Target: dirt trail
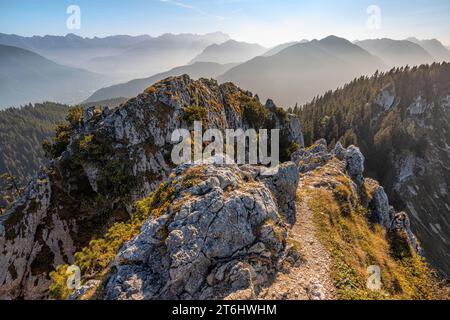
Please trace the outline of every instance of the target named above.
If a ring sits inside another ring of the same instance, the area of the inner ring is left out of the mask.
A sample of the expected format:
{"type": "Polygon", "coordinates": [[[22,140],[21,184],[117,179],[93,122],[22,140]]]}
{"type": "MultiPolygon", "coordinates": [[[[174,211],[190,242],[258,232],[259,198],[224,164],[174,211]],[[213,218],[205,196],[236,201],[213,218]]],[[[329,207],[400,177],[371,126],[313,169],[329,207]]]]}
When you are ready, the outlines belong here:
{"type": "MultiPolygon", "coordinates": [[[[297,243],[301,254],[301,261],[295,266],[289,267],[289,273],[284,273],[280,272],[272,285],[260,295],[260,298],[271,299],[310,300],[332,300],[336,298],[336,290],[330,275],[330,268],[332,261],[329,253],[318,240],[316,236],[316,228],[313,221],[313,214],[307,204],[309,199],[303,192],[297,204],[297,221],[290,231],[288,239],[292,242],[297,243]]],[[[300,184],[299,189],[303,187],[300,184]]]]}

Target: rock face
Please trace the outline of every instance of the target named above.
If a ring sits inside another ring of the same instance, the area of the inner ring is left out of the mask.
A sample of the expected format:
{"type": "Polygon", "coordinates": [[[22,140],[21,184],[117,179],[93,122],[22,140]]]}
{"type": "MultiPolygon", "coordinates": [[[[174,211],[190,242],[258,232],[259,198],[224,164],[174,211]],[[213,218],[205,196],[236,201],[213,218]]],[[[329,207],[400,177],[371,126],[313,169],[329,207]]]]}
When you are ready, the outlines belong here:
{"type": "Polygon", "coordinates": [[[340,141],[338,141],[335,146],[334,151],[333,149],[333,154],[337,159],[341,160],[341,161],[345,159],[346,155],[346,150],[342,145],[340,141]]]}
{"type": "MultiPolygon", "coordinates": [[[[105,299],[222,299],[233,293],[244,291],[248,294],[248,298],[254,298],[263,285],[267,285],[276,272],[279,261],[283,257],[287,227],[283,214],[276,202],[276,196],[285,192],[287,184],[295,190],[297,177],[292,178],[289,174],[293,164],[286,163],[271,181],[261,178],[255,170],[249,170],[245,167],[223,166],[191,167],[177,175],[175,189],[182,188],[183,176],[194,170],[205,180],[196,186],[182,190],[178,197],[162,216],[155,219],[148,219],[138,236],[123,247],[118,254],[105,290],[105,299]]],[[[295,208],[285,207],[287,211],[295,208]]]]}
{"type": "MultiPolygon", "coordinates": [[[[210,80],[192,81],[187,75],[162,81],[116,109],[91,108],[70,114],[68,125],[58,129],[54,144],[46,148],[52,162],[32,180],[13,208],[0,218],[0,299],[46,299],[50,282],[48,274],[59,265],[74,263],[74,253],[82,251],[93,239],[104,237],[111,226],[118,222],[130,221],[130,215],[136,212],[136,202],[162,186],[172,189],[170,201],[157,208],[151,208],[139,234],[128,241],[131,236],[121,238],[126,244],[112,254],[114,262],[106,267],[100,280],[89,274],[82,281],[88,281],[71,295],[69,299],[78,299],[100,287],[99,299],[244,299],[259,298],[279,273],[302,262],[296,243],[288,243],[291,229],[301,211],[297,209],[298,183],[307,174],[313,176],[325,166],[338,168],[337,178],[324,172],[318,174],[314,187],[318,190],[325,184],[332,187],[340,177],[350,185],[345,191],[359,196],[367,185],[372,191],[369,216],[383,227],[396,242],[419,251],[420,247],[411,230],[408,217],[404,212],[396,213],[390,205],[385,192],[375,181],[364,178],[365,157],[354,145],[346,149],[339,145],[330,153],[326,141],[321,139],[309,148],[301,148],[292,154],[292,162],[287,159],[270,175],[266,175],[266,168],[250,165],[185,164],[174,168],[169,159],[172,146],[170,142],[173,130],[181,128],[190,129],[195,118],[200,117],[204,128],[251,128],[256,120],[265,119],[264,124],[281,130],[281,140],[284,146],[302,146],[303,141],[299,119],[280,110],[270,101],[264,107],[251,93],[243,91],[231,84],[220,85],[210,80]]],[[[325,293],[320,281],[311,281],[307,288],[309,299],[324,299],[325,293]]]]}
{"type": "Polygon", "coordinates": [[[330,160],[331,160],[332,156],[327,149],[327,144],[326,140],[322,139],[317,141],[310,147],[306,149],[301,149],[293,153],[291,160],[297,164],[300,172],[308,172],[313,170],[323,165],[330,160]]]}
{"type": "Polygon", "coordinates": [[[0,245],[2,249],[0,257],[0,278],[2,297],[7,299],[22,295],[23,290],[27,292],[26,298],[31,298],[41,294],[39,289],[46,280],[44,275],[31,273],[41,267],[41,263],[50,260],[61,263],[63,259],[63,254],[73,249],[73,245],[67,235],[68,231],[67,225],[56,216],[51,213],[49,209],[52,193],[49,177],[42,173],[30,183],[11,211],[25,212],[29,214],[18,217],[21,228],[21,232],[16,235],[11,227],[11,213],[7,212],[1,219],[2,231],[0,235],[0,245]],[[53,224],[51,229],[43,230],[40,226],[43,221],[53,224]],[[58,254],[56,256],[54,249],[58,254]]]}
{"type": "Polygon", "coordinates": [[[394,179],[386,179],[385,187],[391,199],[396,200],[396,206],[408,213],[411,220],[411,228],[420,240],[426,259],[445,277],[450,278],[450,222],[448,218],[450,209],[450,193],[449,189],[450,173],[450,96],[448,92],[444,95],[440,95],[431,100],[420,95],[415,98],[408,109],[403,125],[414,131],[415,136],[420,137],[423,141],[417,151],[407,150],[393,153],[393,169],[391,175],[394,179]]]}
{"type": "MultiPolygon", "coordinates": [[[[288,162],[281,165],[277,174],[271,177],[261,176],[259,167],[251,166],[186,165],[176,168],[167,183],[173,185],[178,195],[160,216],[149,218],[144,224],[139,235],[123,246],[118,253],[105,282],[101,298],[116,300],[175,299],[255,299],[271,286],[277,274],[284,271],[286,265],[301,263],[299,254],[287,241],[297,214],[301,214],[296,207],[295,198],[299,181],[299,167],[305,168],[326,152],[326,141],[318,141],[312,149],[301,151],[293,156],[302,164],[288,162]],[[195,185],[186,182],[186,176],[197,181],[195,185]]],[[[383,225],[388,233],[412,235],[408,243],[415,248],[419,246],[408,225],[408,219],[405,213],[395,213],[390,206],[383,190],[375,181],[367,179],[366,183],[377,190],[372,198],[373,215],[382,216],[386,208],[392,214],[383,225]]],[[[324,288],[319,280],[312,279],[306,289],[310,300],[325,300],[324,288]]],[[[338,165],[344,170],[352,167],[353,159],[348,157],[338,165]]],[[[353,146],[344,151],[349,154],[359,154],[359,150],[353,146]]],[[[322,165],[329,165],[334,158],[328,152],[329,160],[322,165]]],[[[360,187],[354,182],[354,193],[360,187]]],[[[320,165],[310,171],[320,170],[320,165]]]]}
{"type": "Polygon", "coordinates": [[[404,212],[399,212],[394,215],[389,231],[395,234],[405,234],[408,241],[411,245],[418,253],[423,254],[423,250],[420,245],[416,237],[411,230],[411,226],[409,216],[404,212]]]}
{"type": "Polygon", "coordinates": [[[405,234],[407,243],[419,254],[423,254],[424,252],[411,228],[409,217],[406,212],[396,212],[394,208],[390,204],[389,200],[384,188],[376,181],[369,178],[364,178],[365,157],[361,152],[359,148],[352,145],[345,149],[339,141],[331,153],[327,153],[327,142],[321,139],[306,150],[302,149],[296,152],[292,156],[292,160],[299,165],[300,172],[309,172],[326,164],[334,157],[342,162],[345,167],[348,174],[353,180],[354,185],[353,187],[355,191],[362,188],[364,184],[373,190],[370,203],[372,221],[381,225],[388,233],[392,232],[396,234],[405,234]]]}
{"type": "Polygon", "coordinates": [[[374,210],[374,219],[379,223],[386,229],[390,229],[392,220],[394,218],[391,205],[390,206],[388,197],[383,187],[379,186],[375,189],[372,202],[374,210]]]}
{"type": "Polygon", "coordinates": [[[427,261],[445,278],[450,278],[450,223],[449,219],[450,201],[450,106],[450,64],[446,63],[398,70],[383,74],[377,74],[369,79],[359,79],[348,87],[318,99],[303,107],[299,114],[303,122],[307,144],[312,143],[317,136],[326,137],[328,141],[338,141],[357,145],[366,157],[366,175],[379,181],[395,207],[409,214],[412,229],[420,241],[427,261]]]}
{"type": "Polygon", "coordinates": [[[281,213],[287,222],[291,224],[295,223],[296,215],[295,205],[296,199],[296,191],[299,179],[299,170],[295,163],[285,163],[278,168],[277,174],[266,177],[266,184],[273,193],[281,213]]]}
{"type": "MultiPolygon", "coordinates": [[[[261,111],[265,109],[251,93],[244,91],[229,83],[219,86],[215,81],[203,79],[195,82],[187,76],[166,79],[156,84],[137,97],[129,100],[116,109],[89,108],[82,114],[72,113],[69,124],[60,129],[55,142],[48,152],[53,160],[30,184],[15,206],[0,218],[0,298],[14,298],[36,299],[45,298],[50,281],[48,275],[58,265],[73,262],[75,252],[86,246],[92,239],[102,235],[115,222],[128,220],[133,204],[147,195],[168,178],[173,166],[170,159],[172,132],[176,129],[192,127],[193,118],[200,117],[204,128],[215,128],[246,129],[254,126],[245,113],[250,103],[257,104],[261,111]],[[199,108],[206,111],[206,115],[194,113],[199,108]]],[[[281,130],[281,139],[288,144],[302,144],[302,137],[298,118],[284,113],[274,107],[267,110],[268,120],[281,130]]],[[[291,199],[281,199],[288,211],[291,199]]]]}
{"type": "Polygon", "coordinates": [[[357,184],[361,184],[363,181],[364,163],[365,159],[363,155],[358,148],[354,146],[347,147],[345,159],[347,164],[347,169],[351,177],[356,180],[357,184]]]}

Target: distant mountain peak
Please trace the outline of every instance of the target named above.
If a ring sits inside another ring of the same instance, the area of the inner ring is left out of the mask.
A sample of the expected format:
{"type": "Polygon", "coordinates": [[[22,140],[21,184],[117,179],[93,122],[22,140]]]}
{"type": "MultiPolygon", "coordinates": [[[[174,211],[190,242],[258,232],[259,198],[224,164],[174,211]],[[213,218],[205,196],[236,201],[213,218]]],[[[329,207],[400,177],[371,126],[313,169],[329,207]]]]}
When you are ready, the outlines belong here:
{"type": "Polygon", "coordinates": [[[197,62],[213,62],[223,64],[235,63],[244,62],[249,60],[257,56],[262,55],[267,51],[267,49],[257,44],[238,41],[230,39],[220,44],[213,44],[205,48],[201,53],[191,60],[190,64],[197,62]]]}
{"type": "Polygon", "coordinates": [[[73,33],[68,33],[65,37],[68,39],[82,39],[84,38],[73,33]]]}
{"type": "Polygon", "coordinates": [[[379,57],[391,67],[397,67],[409,65],[410,66],[414,66],[423,64],[432,63],[434,60],[431,54],[419,43],[414,42],[410,40],[396,40],[385,38],[380,39],[370,39],[357,42],[356,45],[357,45],[374,55],[379,57]]]}
{"type": "Polygon", "coordinates": [[[297,102],[303,103],[311,99],[319,93],[344,84],[362,75],[369,75],[385,67],[381,60],[345,39],[333,36],[320,40],[314,40],[307,43],[299,43],[288,46],[277,52],[280,46],[273,48],[262,58],[258,57],[250,60],[231,69],[218,78],[219,82],[232,82],[249,90],[258,93],[262,99],[271,97],[284,107],[293,106],[297,102]]]}
{"type": "Polygon", "coordinates": [[[319,42],[324,43],[341,44],[339,43],[345,44],[343,43],[347,44],[351,43],[350,41],[344,38],[333,35],[331,35],[329,36],[324,38],[319,41],[319,42]]]}
{"type": "Polygon", "coordinates": [[[420,40],[418,38],[414,37],[409,37],[405,39],[405,40],[413,42],[419,42],[420,40]]]}

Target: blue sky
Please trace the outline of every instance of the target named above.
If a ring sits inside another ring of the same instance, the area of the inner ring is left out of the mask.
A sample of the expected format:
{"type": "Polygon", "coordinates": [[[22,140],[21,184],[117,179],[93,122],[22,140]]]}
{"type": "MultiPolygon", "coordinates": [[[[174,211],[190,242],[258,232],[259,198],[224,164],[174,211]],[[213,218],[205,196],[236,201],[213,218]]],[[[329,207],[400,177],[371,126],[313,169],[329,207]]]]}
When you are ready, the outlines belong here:
{"type": "Polygon", "coordinates": [[[47,34],[62,35],[72,32],[82,36],[103,36],[117,34],[144,34],[157,35],[168,32],[175,33],[204,33],[218,31],[229,33],[233,38],[244,41],[257,42],[266,46],[294,40],[320,38],[333,34],[353,40],[367,38],[389,37],[399,39],[414,36],[421,38],[437,38],[450,46],[450,1],[444,0],[264,0],[67,0],[0,0],[0,32],[30,36],[47,34]],[[68,16],[66,10],[69,5],[78,5],[81,10],[81,30],[67,30],[66,23],[68,16]],[[369,17],[366,9],[371,5],[377,5],[381,11],[380,29],[368,28],[366,23],[369,17]]]}

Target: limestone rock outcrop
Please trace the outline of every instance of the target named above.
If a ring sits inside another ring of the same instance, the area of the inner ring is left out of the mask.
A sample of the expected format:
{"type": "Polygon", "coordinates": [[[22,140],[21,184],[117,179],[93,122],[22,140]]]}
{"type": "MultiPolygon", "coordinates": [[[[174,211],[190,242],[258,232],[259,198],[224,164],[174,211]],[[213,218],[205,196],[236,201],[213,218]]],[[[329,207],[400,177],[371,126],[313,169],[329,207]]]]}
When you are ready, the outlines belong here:
{"type": "Polygon", "coordinates": [[[175,183],[174,188],[180,191],[179,195],[161,216],[147,221],[138,236],[123,247],[118,254],[105,288],[105,299],[222,299],[237,292],[244,291],[248,293],[250,298],[254,298],[265,284],[267,286],[277,271],[279,262],[283,257],[286,245],[287,225],[282,212],[295,212],[295,199],[293,208],[290,201],[283,202],[282,208],[277,205],[277,196],[286,193],[294,196],[298,180],[295,165],[287,163],[281,167],[277,175],[269,179],[259,176],[256,168],[232,166],[208,166],[188,167],[167,183],[175,183]],[[196,186],[184,188],[184,176],[190,175],[193,170],[203,181],[196,186]]]}
{"type": "MultiPolygon", "coordinates": [[[[104,285],[102,298],[115,300],[168,299],[254,299],[271,286],[278,273],[290,271],[285,266],[301,264],[301,256],[287,242],[297,214],[303,214],[296,206],[296,198],[300,169],[314,168],[304,174],[312,175],[322,167],[332,168],[336,162],[338,172],[344,180],[351,176],[349,170],[355,161],[351,156],[342,161],[336,160],[327,150],[326,141],[318,141],[312,148],[300,150],[293,158],[299,157],[297,163],[291,162],[283,163],[274,176],[262,176],[260,167],[229,165],[186,165],[176,168],[167,183],[177,190],[178,195],[160,216],[149,218],[144,224],[139,235],[124,245],[118,253],[104,285]],[[197,180],[194,185],[186,182],[186,177],[197,180]],[[322,158],[322,165],[315,162],[322,158]]],[[[418,250],[419,246],[409,227],[407,216],[403,213],[396,213],[391,207],[382,187],[372,180],[366,179],[363,183],[375,190],[371,200],[372,216],[380,217],[379,223],[385,228],[387,233],[396,236],[407,235],[407,244],[418,250]]],[[[319,280],[309,282],[307,289],[309,299],[320,300],[325,298],[324,289],[319,280]]],[[[317,185],[324,183],[329,186],[338,181],[331,175],[322,181],[316,180],[317,185]]],[[[355,198],[363,187],[353,182],[355,198]]],[[[350,147],[348,154],[360,154],[355,147],[350,147]]],[[[357,161],[360,169],[365,165],[357,161]]],[[[358,177],[363,178],[360,170],[358,177]]]]}
{"type": "MultiPolygon", "coordinates": [[[[247,129],[254,126],[245,109],[254,104],[280,132],[280,138],[288,145],[301,145],[302,139],[298,118],[288,114],[273,106],[269,108],[259,103],[258,99],[249,92],[242,90],[230,83],[219,85],[216,81],[203,79],[195,81],[186,76],[167,78],[149,88],[138,96],[113,109],[92,107],[80,112],[76,109],[69,117],[69,122],[59,128],[53,144],[47,151],[51,161],[30,184],[17,203],[0,218],[0,252],[4,252],[0,257],[0,298],[16,298],[35,299],[46,298],[50,282],[49,275],[58,265],[74,262],[74,253],[86,246],[91,240],[102,235],[115,222],[128,220],[135,202],[145,197],[167,179],[173,167],[170,156],[172,148],[171,136],[174,129],[191,129],[193,120],[203,120],[203,128],[236,129],[247,129]]],[[[282,200],[288,210],[291,200],[286,198],[282,200]]]]}

